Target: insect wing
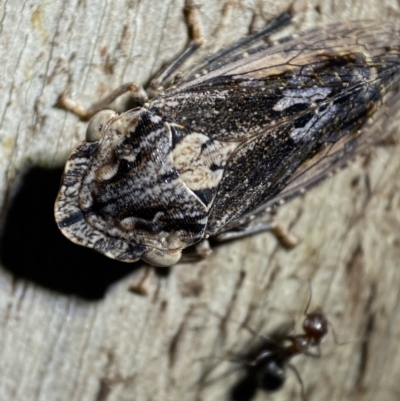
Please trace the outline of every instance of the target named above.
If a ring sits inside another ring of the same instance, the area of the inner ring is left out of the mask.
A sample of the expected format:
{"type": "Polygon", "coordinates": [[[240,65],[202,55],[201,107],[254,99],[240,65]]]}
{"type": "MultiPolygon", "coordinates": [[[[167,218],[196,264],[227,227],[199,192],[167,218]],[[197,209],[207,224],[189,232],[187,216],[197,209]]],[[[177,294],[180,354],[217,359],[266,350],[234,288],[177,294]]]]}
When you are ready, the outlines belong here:
{"type": "Polygon", "coordinates": [[[400,31],[393,25],[366,21],[338,24],[312,30],[297,37],[287,38],[273,46],[263,45],[248,50],[239,57],[237,47],[230,60],[228,51],[225,56],[202,66],[179,84],[167,91],[161,100],[155,98],[150,107],[154,112],[164,114],[192,132],[198,132],[213,140],[236,144],[235,150],[224,165],[219,165],[224,171],[214,198],[208,222],[207,234],[213,235],[235,225],[261,209],[282,199],[286,199],[318,182],[331,171],[347,162],[350,157],[361,151],[372,142],[381,139],[386,132],[376,124],[398,104],[397,100],[400,53],[400,31]]]}

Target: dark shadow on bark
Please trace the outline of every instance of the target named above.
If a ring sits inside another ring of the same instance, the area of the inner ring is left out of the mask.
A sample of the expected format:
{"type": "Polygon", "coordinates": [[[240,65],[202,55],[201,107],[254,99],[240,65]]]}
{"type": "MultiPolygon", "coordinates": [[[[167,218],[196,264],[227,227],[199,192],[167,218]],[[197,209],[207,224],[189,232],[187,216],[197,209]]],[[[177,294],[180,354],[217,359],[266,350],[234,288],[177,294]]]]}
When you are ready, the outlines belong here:
{"type": "Polygon", "coordinates": [[[109,286],[143,265],[138,263],[132,264],[126,264],[112,260],[89,249],[75,245],[65,238],[58,229],[54,220],[53,209],[62,173],[61,169],[52,170],[35,167],[26,172],[18,191],[11,201],[5,219],[0,240],[0,258],[2,265],[18,278],[23,278],[55,291],[68,294],[74,294],[85,299],[92,300],[101,299],[109,286]]]}

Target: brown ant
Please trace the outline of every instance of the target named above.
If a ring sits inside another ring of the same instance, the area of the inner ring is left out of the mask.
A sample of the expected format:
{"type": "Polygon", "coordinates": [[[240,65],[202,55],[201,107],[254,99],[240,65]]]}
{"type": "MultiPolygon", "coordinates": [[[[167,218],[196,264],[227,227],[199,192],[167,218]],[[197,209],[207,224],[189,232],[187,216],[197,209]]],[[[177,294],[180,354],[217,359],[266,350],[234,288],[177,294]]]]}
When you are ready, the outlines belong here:
{"type": "MultiPolygon", "coordinates": [[[[305,317],[302,326],[305,334],[277,335],[273,335],[269,337],[262,336],[262,342],[254,349],[240,362],[247,367],[247,373],[245,377],[231,389],[231,401],[249,401],[258,389],[268,392],[279,390],[283,386],[286,379],[286,368],[289,367],[295,374],[301,386],[302,398],[306,400],[303,382],[298,371],[290,362],[294,356],[302,354],[314,357],[320,357],[320,353],[319,346],[328,332],[328,322],[321,308],[317,308],[308,314],[308,310],[311,300],[311,288],[310,291],[310,297],[304,313],[305,317]],[[317,350],[316,354],[309,351],[314,346],[317,350]]],[[[254,334],[254,330],[245,327],[254,334]]]]}

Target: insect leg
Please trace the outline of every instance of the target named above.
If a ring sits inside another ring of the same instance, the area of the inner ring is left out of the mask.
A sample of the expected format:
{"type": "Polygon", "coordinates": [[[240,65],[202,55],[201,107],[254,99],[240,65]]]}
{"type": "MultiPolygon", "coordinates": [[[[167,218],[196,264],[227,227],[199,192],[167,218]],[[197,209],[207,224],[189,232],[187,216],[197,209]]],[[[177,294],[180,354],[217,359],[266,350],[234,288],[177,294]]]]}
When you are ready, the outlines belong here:
{"type": "Polygon", "coordinates": [[[297,238],[293,235],[279,223],[275,219],[267,220],[260,219],[256,219],[250,223],[241,227],[238,227],[233,230],[224,232],[212,237],[218,242],[220,242],[258,233],[266,231],[271,231],[275,236],[281,244],[281,245],[289,249],[294,247],[298,242],[297,238]]]}
{"type": "Polygon", "coordinates": [[[86,121],[90,119],[98,112],[111,107],[108,106],[115,100],[124,94],[130,92],[131,95],[140,105],[146,102],[148,98],[147,94],[141,84],[133,83],[128,83],[123,85],[122,85],[112,92],[87,108],[85,108],[66,97],[63,93],[60,95],[55,106],[57,107],[71,112],[78,116],[81,120],[86,121]]]}
{"type": "Polygon", "coordinates": [[[186,250],[185,251],[182,255],[180,262],[185,263],[189,263],[198,262],[204,259],[205,259],[212,253],[212,249],[208,240],[202,240],[202,241],[198,243],[186,250]]]}
{"type": "MultiPolygon", "coordinates": [[[[150,98],[163,91],[162,85],[173,73],[177,71],[182,64],[199,48],[203,45],[204,41],[201,27],[198,16],[198,7],[194,5],[192,0],[187,0],[184,9],[185,20],[189,31],[190,43],[182,53],[170,64],[157,75],[151,82],[149,86],[150,98]]],[[[122,85],[99,101],[93,104],[88,109],[67,98],[64,94],[60,95],[54,107],[63,109],[71,112],[78,116],[82,121],[88,121],[98,112],[105,109],[110,108],[110,104],[115,100],[126,93],[130,92],[131,96],[139,106],[148,100],[149,96],[141,84],[132,83],[122,85]]]]}
{"type": "Polygon", "coordinates": [[[148,289],[150,281],[151,281],[154,274],[154,267],[149,265],[145,267],[145,271],[144,274],[139,281],[139,282],[134,284],[129,287],[129,291],[136,294],[144,296],[148,296],[148,289]]]}
{"type": "Polygon", "coordinates": [[[292,234],[282,225],[277,221],[273,219],[272,224],[270,230],[281,244],[283,246],[288,249],[290,249],[297,245],[298,241],[296,237],[292,234]]]}
{"type": "Polygon", "coordinates": [[[196,256],[201,259],[204,259],[209,256],[212,252],[212,250],[210,244],[208,240],[204,240],[197,244],[196,243],[195,250],[196,256]]]}
{"type": "Polygon", "coordinates": [[[259,31],[251,35],[240,40],[233,45],[216,53],[216,54],[206,59],[203,65],[201,65],[200,69],[205,68],[215,63],[221,62],[225,58],[229,58],[233,57],[237,53],[241,53],[254,44],[263,39],[269,36],[273,33],[280,30],[287,26],[291,23],[292,15],[292,11],[289,9],[267,23],[265,27],[259,31]]]}
{"type": "Polygon", "coordinates": [[[189,43],[182,53],[170,64],[166,68],[159,72],[156,77],[153,78],[150,84],[150,90],[152,97],[163,91],[163,84],[173,73],[177,72],[184,62],[188,60],[205,42],[200,22],[199,21],[198,9],[199,7],[195,5],[192,0],[186,0],[184,8],[184,17],[188,30],[190,41],[189,43]]]}
{"type": "MultiPolygon", "coordinates": [[[[233,230],[227,231],[212,237],[212,239],[219,243],[266,231],[271,231],[272,233],[277,239],[281,245],[287,249],[290,249],[297,245],[298,241],[296,237],[292,234],[274,219],[258,222],[252,222],[255,224],[246,225],[236,228],[233,230]]],[[[195,246],[194,252],[184,255],[181,261],[188,262],[195,260],[199,260],[207,258],[212,252],[212,248],[208,240],[203,240],[195,246]]]]}

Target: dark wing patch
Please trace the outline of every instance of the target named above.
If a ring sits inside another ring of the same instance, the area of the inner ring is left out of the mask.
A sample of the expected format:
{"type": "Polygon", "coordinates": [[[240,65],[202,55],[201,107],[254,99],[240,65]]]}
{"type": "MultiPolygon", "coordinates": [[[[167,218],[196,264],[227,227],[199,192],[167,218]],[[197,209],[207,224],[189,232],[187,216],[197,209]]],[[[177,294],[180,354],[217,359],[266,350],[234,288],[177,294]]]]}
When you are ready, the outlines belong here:
{"type": "Polygon", "coordinates": [[[379,140],[384,133],[379,128],[374,132],[372,119],[378,120],[377,111],[383,102],[388,105],[389,98],[397,98],[400,58],[400,31],[394,25],[372,22],[339,24],[302,33],[301,38],[286,39],[274,46],[264,45],[248,49],[242,54],[235,53],[216,60],[206,61],[177,86],[167,90],[162,99],[153,99],[150,108],[156,113],[171,116],[176,122],[184,124],[189,130],[202,133],[217,140],[242,142],[227,164],[210,214],[207,233],[212,235],[222,231],[267,206],[288,198],[318,182],[331,171],[347,162],[350,157],[364,149],[374,139],[379,140]]]}

